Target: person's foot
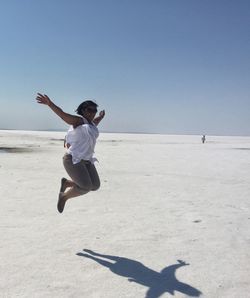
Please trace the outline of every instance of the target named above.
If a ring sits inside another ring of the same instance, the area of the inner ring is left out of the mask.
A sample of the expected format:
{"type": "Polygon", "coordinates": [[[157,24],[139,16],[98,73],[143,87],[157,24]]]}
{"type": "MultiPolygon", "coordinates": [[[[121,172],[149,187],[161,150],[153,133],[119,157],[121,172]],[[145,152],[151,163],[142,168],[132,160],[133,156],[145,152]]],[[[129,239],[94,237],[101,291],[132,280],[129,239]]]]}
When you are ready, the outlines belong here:
{"type": "Polygon", "coordinates": [[[67,180],[66,178],[62,178],[61,181],[60,193],[61,192],[65,192],[66,188],[67,188],[66,184],[67,180]]]}
{"type": "Polygon", "coordinates": [[[61,192],[60,191],[58,199],[57,208],[58,212],[61,213],[63,212],[66,201],[65,197],[64,199],[64,194],[65,193],[61,192]]]}

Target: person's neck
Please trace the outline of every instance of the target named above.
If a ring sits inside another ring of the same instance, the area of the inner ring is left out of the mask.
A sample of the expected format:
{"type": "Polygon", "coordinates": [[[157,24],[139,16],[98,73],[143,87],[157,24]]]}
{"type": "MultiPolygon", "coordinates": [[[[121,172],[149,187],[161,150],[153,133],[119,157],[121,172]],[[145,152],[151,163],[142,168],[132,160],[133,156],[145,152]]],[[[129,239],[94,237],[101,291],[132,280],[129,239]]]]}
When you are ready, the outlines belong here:
{"type": "Polygon", "coordinates": [[[86,118],[86,119],[88,123],[88,124],[93,125],[93,122],[90,120],[86,118]]]}
{"type": "Polygon", "coordinates": [[[85,118],[86,121],[87,119],[88,124],[92,124],[92,121],[86,117],[85,116],[81,116],[85,118]]]}

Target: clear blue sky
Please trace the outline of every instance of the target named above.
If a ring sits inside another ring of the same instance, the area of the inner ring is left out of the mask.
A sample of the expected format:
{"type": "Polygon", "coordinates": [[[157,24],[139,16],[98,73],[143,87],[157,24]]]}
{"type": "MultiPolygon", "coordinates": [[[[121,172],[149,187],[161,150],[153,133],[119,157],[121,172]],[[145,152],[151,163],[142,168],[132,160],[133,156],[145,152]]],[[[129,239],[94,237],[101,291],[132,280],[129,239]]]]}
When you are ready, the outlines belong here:
{"type": "Polygon", "coordinates": [[[100,127],[103,131],[185,134],[236,135],[250,135],[250,0],[81,0],[0,0],[0,104],[0,129],[64,129],[68,127],[45,106],[37,104],[35,100],[36,92],[46,93],[64,110],[71,114],[84,99],[94,99],[99,105],[100,109],[106,109],[106,117],[100,127]]]}

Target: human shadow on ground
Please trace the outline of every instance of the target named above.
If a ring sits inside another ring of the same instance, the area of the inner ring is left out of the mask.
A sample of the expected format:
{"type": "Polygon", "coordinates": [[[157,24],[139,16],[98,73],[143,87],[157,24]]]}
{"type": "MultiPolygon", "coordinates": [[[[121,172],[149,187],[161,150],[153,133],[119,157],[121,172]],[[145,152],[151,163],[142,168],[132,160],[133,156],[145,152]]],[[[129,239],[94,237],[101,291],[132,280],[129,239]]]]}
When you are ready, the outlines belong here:
{"type": "Polygon", "coordinates": [[[186,295],[193,297],[198,297],[203,293],[195,288],[185,283],[178,281],[175,275],[176,270],[180,267],[190,265],[185,262],[181,260],[177,260],[179,263],[172,265],[166,267],[159,272],[153,270],[147,267],[141,263],[137,261],[127,258],[109,255],[100,254],[90,250],[84,249],[84,253],[77,253],[77,255],[91,259],[95,261],[101,265],[110,269],[114,273],[123,277],[127,277],[129,282],[135,282],[149,288],[146,294],[145,298],[157,298],[161,296],[164,292],[174,295],[174,291],[178,291],[186,295]]]}

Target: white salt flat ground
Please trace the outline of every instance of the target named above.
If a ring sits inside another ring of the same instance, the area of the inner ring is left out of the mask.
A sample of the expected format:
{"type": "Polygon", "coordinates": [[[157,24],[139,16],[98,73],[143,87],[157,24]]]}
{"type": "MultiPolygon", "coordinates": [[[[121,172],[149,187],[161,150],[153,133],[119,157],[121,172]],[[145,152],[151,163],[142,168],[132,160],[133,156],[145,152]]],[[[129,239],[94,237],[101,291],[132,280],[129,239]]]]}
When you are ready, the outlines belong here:
{"type": "Polygon", "coordinates": [[[61,177],[66,176],[61,160],[64,153],[62,142],[65,133],[51,132],[32,132],[0,131],[0,193],[1,197],[0,220],[0,297],[22,297],[109,298],[206,297],[245,298],[250,297],[250,211],[250,137],[207,137],[208,142],[201,145],[200,136],[134,135],[124,134],[101,134],[96,149],[96,155],[99,161],[96,165],[100,175],[102,185],[100,190],[75,199],[67,203],[63,214],[59,214],[56,209],[59,186],[61,177]],[[18,149],[8,151],[5,147],[18,149]]]}

